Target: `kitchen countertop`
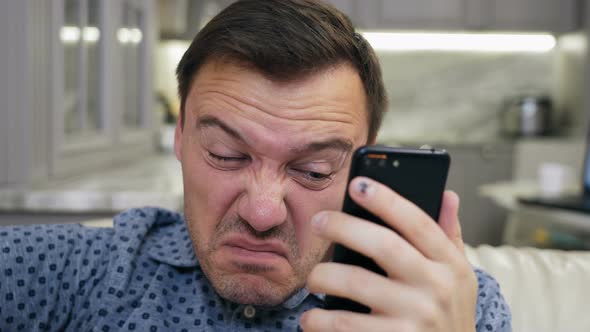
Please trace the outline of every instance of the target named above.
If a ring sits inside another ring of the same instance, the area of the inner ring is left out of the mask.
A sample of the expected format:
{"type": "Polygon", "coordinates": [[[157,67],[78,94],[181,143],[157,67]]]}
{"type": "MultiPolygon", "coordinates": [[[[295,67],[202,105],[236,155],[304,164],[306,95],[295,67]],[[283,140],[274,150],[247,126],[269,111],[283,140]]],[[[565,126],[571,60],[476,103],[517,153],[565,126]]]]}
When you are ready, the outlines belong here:
{"type": "MultiPolygon", "coordinates": [[[[539,196],[541,193],[539,186],[535,181],[527,180],[509,181],[486,184],[479,188],[480,195],[492,199],[497,205],[510,211],[526,217],[522,219],[530,223],[539,223],[543,221],[563,226],[590,234],[590,215],[575,211],[549,207],[545,207],[522,204],[518,202],[518,197],[532,197],[539,196]]],[[[575,187],[569,187],[563,194],[576,194],[575,187]]]]}
{"type": "Polygon", "coordinates": [[[157,206],[175,210],[182,210],[183,204],[183,189],[180,163],[170,154],[162,154],[153,156],[140,161],[73,179],[54,181],[43,185],[22,189],[0,189],[0,212],[17,213],[53,212],[58,213],[116,213],[133,207],[150,206],[157,206]]]}

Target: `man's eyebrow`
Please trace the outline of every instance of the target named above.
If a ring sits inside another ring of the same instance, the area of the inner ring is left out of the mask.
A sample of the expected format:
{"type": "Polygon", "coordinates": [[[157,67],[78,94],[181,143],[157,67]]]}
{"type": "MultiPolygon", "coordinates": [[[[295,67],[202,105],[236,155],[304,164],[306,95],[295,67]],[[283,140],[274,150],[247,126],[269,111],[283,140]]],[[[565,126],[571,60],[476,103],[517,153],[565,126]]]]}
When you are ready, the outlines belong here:
{"type": "Polygon", "coordinates": [[[325,141],[315,142],[310,143],[302,147],[295,148],[293,151],[296,153],[308,153],[320,151],[329,149],[338,150],[347,153],[351,151],[354,145],[350,141],[338,138],[333,138],[335,139],[330,139],[325,141]]]}
{"type": "Polygon", "coordinates": [[[215,127],[219,128],[225,132],[229,135],[240,141],[244,141],[241,135],[234,129],[229,126],[219,119],[213,116],[208,115],[202,117],[198,119],[196,125],[197,129],[201,129],[209,127],[215,127]]]}
{"type": "MultiPolygon", "coordinates": [[[[337,150],[347,153],[351,151],[353,147],[353,143],[345,139],[336,138],[323,141],[313,142],[303,146],[292,149],[293,152],[298,154],[309,153],[330,149],[337,150]]],[[[236,139],[243,142],[245,141],[241,135],[234,129],[216,117],[210,115],[206,115],[198,119],[196,125],[197,129],[201,129],[211,127],[217,127],[236,139]]]]}

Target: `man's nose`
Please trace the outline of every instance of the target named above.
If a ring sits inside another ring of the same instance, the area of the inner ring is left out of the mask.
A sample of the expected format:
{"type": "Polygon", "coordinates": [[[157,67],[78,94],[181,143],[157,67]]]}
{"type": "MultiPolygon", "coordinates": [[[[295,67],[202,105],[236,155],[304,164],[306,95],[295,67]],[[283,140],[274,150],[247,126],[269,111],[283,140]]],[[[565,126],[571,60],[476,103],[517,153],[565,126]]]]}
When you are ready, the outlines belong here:
{"type": "Polygon", "coordinates": [[[251,182],[247,187],[244,194],[240,199],[238,207],[238,214],[252,227],[259,232],[263,232],[271,229],[285,222],[287,215],[287,211],[284,199],[284,187],[280,180],[274,180],[270,178],[251,182]]]}

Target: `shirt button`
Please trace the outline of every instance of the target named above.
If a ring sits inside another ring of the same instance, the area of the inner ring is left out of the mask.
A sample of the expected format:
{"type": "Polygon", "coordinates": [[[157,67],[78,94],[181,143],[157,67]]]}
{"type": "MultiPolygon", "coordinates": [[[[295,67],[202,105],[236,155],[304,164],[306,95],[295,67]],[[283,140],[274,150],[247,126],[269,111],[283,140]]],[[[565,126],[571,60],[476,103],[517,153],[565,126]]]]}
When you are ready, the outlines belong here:
{"type": "Polygon", "coordinates": [[[243,313],[246,318],[251,319],[256,315],[256,310],[253,306],[249,305],[247,305],[244,309],[243,313]]]}

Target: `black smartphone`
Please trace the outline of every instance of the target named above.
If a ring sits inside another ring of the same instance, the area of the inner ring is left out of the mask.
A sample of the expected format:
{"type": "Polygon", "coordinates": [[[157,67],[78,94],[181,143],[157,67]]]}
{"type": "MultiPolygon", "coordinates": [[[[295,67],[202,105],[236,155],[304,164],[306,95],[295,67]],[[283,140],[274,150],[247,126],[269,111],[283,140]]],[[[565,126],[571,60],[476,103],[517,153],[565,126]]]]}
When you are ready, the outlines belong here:
{"type": "MultiPolygon", "coordinates": [[[[424,210],[433,220],[438,221],[444,191],[450,164],[450,155],[444,150],[427,148],[416,149],[387,147],[387,146],[372,145],[360,147],[353,155],[348,182],[359,175],[371,178],[386,185],[424,210]]],[[[333,258],[334,262],[357,265],[385,276],[385,273],[373,260],[339,244],[335,244],[333,258]]],[[[328,295],[326,295],[326,308],[333,310],[345,310],[366,313],[370,312],[370,308],[349,299],[328,295]]],[[[383,221],[355,203],[350,197],[347,188],[343,205],[343,212],[388,227],[383,221]]]]}

